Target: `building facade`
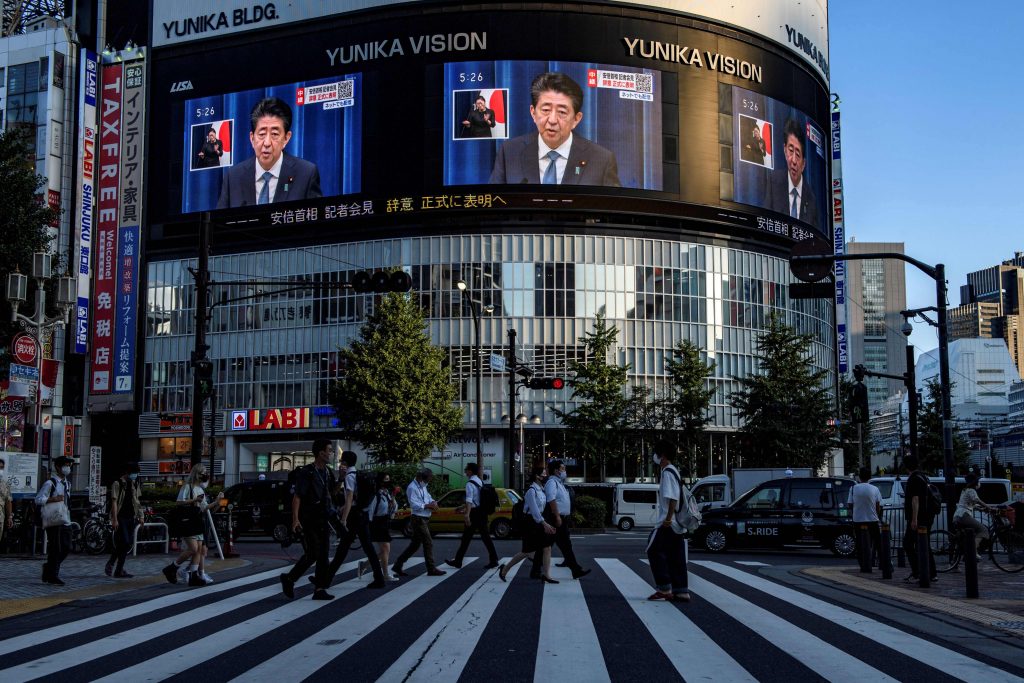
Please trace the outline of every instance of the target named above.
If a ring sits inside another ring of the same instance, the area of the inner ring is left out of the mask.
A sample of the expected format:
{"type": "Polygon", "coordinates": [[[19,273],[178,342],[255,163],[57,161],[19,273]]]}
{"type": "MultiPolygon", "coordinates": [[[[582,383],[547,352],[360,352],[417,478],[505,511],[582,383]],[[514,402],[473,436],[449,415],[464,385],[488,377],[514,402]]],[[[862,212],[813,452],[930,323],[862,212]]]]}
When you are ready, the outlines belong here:
{"type": "Polygon", "coordinates": [[[1005,261],[1001,264],[967,274],[967,284],[961,286],[961,305],[950,310],[949,327],[951,338],[982,338],[1003,339],[1020,375],[1024,378],[1024,341],[1021,336],[1024,295],[1024,253],[1017,252],[1013,258],[1005,261]]]}

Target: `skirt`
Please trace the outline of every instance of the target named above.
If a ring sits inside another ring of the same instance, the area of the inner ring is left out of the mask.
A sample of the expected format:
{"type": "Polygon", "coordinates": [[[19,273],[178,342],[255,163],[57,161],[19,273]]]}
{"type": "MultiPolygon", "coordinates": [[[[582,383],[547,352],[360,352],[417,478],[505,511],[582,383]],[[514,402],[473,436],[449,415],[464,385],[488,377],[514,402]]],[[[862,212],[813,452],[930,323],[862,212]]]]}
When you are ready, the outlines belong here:
{"type": "Polygon", "coordinates": [[[529,518],[522,540],[522,552],[532,553],[544,549],[553,545],[554,541],[554,534],[549,534],[545,533],[543,523],[537,523],[529,518]]]}
{"type": "Polygon", "coordinates": [[[382,517],[372,519],[370,525],[370,538],[372,542],[379,543],[390,543],[392,539],[390,533],[390,517],[382,517]]]}

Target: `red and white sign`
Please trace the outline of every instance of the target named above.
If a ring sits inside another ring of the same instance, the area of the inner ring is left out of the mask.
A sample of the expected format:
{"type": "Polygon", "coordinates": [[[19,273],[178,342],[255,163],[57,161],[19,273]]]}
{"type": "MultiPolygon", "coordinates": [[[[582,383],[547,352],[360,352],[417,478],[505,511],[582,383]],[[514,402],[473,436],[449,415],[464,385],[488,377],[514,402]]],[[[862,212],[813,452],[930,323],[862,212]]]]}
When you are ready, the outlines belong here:
{"type": "Polygon", "coordinates": [[[15,335],[12,341],[12,353],[14,357],[20,364],[27,365],[36,365],[38,357],[38,346],[36,340],[29,334],[22,332],[15,335]]]}
{"type": "Polygon", "coordinates": [[[306,429],[310,424],[310,408],[284,408],[282,409],[237,411],[232,412],[231,430],[236,431],[260,431],[306,429]]]}

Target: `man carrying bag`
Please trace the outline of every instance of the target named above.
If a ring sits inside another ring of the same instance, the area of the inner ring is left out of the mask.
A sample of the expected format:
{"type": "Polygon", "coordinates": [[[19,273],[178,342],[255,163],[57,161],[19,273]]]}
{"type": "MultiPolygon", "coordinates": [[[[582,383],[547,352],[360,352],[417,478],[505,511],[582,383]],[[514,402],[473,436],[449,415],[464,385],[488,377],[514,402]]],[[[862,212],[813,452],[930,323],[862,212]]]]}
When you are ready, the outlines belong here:
{"type": "Polygon", "coordinates": [[[60,456],[53,460],[52,476],[44,482],[35,499],[36,505],[41,508],[41,516],[47,542],[47,559],[42,570],[42,582],[60,586],[66,585],[59,577],[60,567],[70,550],[71,542],[70,516],[68,506],[71,490],[70,483],[67,478],[71,471],[72,459],[65,456],[60,456]]]}

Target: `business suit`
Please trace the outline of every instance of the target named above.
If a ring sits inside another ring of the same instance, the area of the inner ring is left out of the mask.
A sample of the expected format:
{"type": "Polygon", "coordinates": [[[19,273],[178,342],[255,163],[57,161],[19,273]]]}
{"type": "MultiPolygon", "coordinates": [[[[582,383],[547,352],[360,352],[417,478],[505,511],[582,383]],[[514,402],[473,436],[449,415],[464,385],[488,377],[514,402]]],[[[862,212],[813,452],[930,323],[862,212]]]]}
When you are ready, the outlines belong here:
{"type": "MultiPolygon", "coordinates": [[[[770,190],[768,194],[768,209],[789,215],[791,199],[789,193],[788,173],[784,172],[770,173],[771,181],[770,190]]],[[[816,227],[820,227],[819,223],[818,206],[813,192],[810,187],[806,177],[804,177],[801,192],[797,218],[816,227]]]]}
{"type": "MultiPolygon", "coordinates": [[[[272,203],[321,197],[319,172],[315,164],[293,156],[284,154],[275,194],[271,199],[272,203]]],[[[218,209],[257,205],[256,184],[256,157],[251,157],[229,169],[223,184],[217,206],[218,209]]]]}
{"type": "Polygon", "coordinates": [[[490,109],[486,109],[482,111],[472,109],[467,115],[466,119],[469,123],[465,137],[472,138],[488,138],[492,137],[492,129],[496,124],[494,111],[490,109]],[[487,117],[485,120],[485,113],[487,117]]]}
{"type": "MultiPolygon", "coordinates": [[[[611,151],[574,133],[569,156],[560,184],[572,185],[621,186],[617,171],[616,159],[611,151]]],[[[531,133],[508,140],[500,147],[489,182],[493,184],[541,184],[539,166],[538,133],[531,133]]]]}

